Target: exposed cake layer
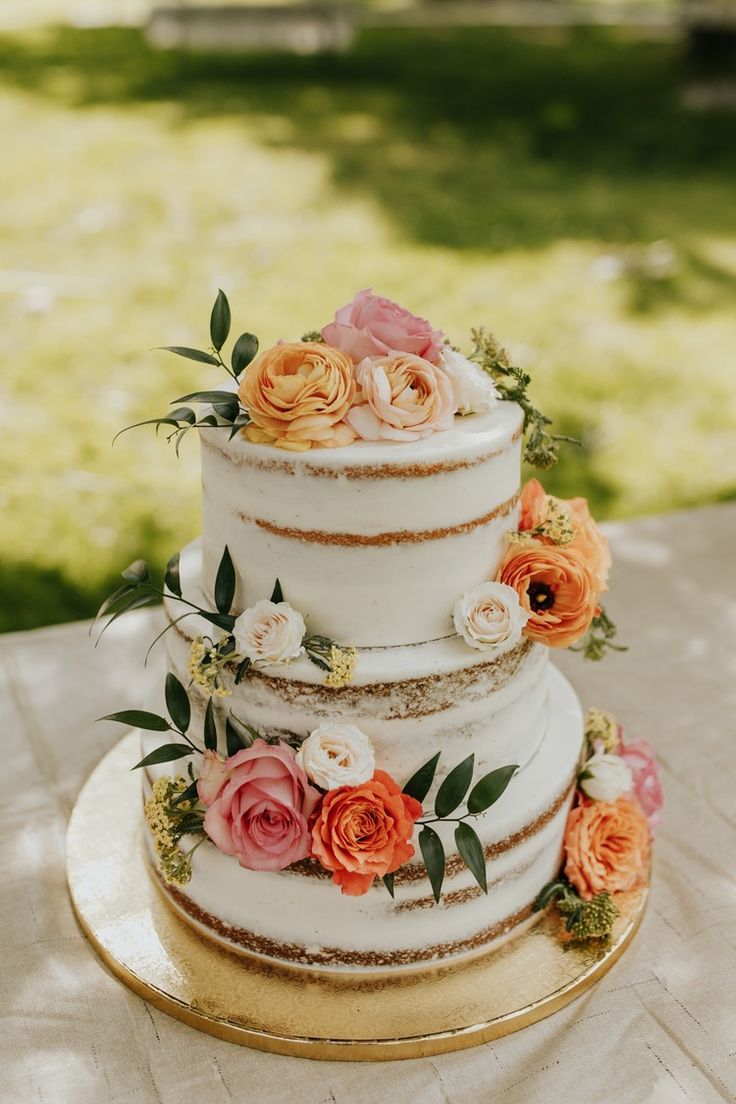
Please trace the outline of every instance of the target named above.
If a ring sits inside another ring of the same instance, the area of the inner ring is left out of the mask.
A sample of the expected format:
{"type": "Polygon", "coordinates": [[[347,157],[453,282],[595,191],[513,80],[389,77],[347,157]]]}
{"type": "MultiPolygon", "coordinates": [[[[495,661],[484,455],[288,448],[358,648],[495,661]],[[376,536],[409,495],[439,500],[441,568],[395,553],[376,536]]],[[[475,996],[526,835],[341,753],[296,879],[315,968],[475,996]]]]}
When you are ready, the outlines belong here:
{"type": "MultiPolygon", "coordinates": [[[[277,873],[249,872],[208,843],[198,849],[191,882],[181,889],[164,887],[174,905],[192,922],[228,947],[311,968],[361,970],[409,967],[472,953],[494,945],[527,920],[536,894],[559,870],[562,841],[582,739],[582,715],[576,695],[563,677],[549,666],[544,679],[548,700],[548,723],[540,746],[511,782],[499,801],[473,823],[486,852],[489,891],[484,895],[454,850],[451,825],[438,825],[448,853],[447,874],[440,906],[434,905],[426,873],[420,863],[410,864],[397,874],[393,901],[379,882],[364,897],[344,897],[313,861],[277,873]]],[[[146,732],[143,746],[148,752],[166,737],[146,732]]],[[[444,748],[451,759],[460,748],[460,740],[444,748]]],[[[171,771],[165,766],[151,769],[153,774],[171,771]]]]}
{"type": "MultiPolygon", "coordinates": [[[[548,650],[527,640],[495,659],[469,647],[457,636],[420,645],[359,650],[357,668],[349,686],[337,689],[324,686],[324,673],[306,658],[253,671],[237,686],[233,670],[225,671],[224,681],[231,694],[215,703],[219,713],[229,712],[268,735],[296,735],[303,738],[325,720],[356,723],[372,740],[379,765],[397,779],[405,780],[438,749],[445,748],[436,780],[473,751],[479,773],[512,762],[523,766],[536,751],[546,724],[548,650]]],[[[170,668],[185,685],[189,684],[188,660],[191,641],[201,634],[220,635],[218,630],[196,615],[179,622],[166,635],[170,668]]],[[[182,551],[181,572],[184,596],[199,604],[205,600],[198,584],[200,559],[197,541],[182,551]]],[[[193,683],[188,690],[193,709],[193,733],[201,733],[208,693],[193,683]]],[[[173,621],[184,607],[169,598],[166,603],[167,616],[173,621]]],[[[226,751],[221,723],[221,751],[226,751]]]]}
{"type": "Polygon", "coordinates": [[[203,544],[205,588],[210,597],[219,561],[227,544],[239,578],[235,604],[239,610],[269,596],[278,576],[288,601],[308,617],[309,629],[350,645],[375,646],[421,642],[446,636],[451,630],[451,609],[462,592],[493,576],[503,554],[505,531],[517,525],[522,413],[515,403],[499,403],[491,413],[455,419],[454,427],[408,446],[395,442],[357,442],[346,448],[289,453],[237,437],[228,443],[224,430],[202,430],[203,544]]]}

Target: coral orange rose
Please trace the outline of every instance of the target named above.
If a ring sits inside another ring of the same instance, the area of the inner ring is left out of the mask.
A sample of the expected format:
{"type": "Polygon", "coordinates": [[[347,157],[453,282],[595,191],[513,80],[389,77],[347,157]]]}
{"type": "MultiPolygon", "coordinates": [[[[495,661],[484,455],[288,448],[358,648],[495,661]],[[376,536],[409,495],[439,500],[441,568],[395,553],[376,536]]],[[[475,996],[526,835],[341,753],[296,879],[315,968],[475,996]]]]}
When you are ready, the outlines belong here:
{"type": "Polygon", "coordinates": [[[614,802],[583,802],[570,812],[564,842],[565,859],[564,873],[583,899],[588,900],[602,892],[613,893],[632,889],[642,882],[646,876],[650,852],[650,833],[647,820],[637,802],[627,797],[622,797],[614,802]]]}
{"type": "MultiPolygon", "coordinates": [[[[519,527],[521,531],[534,530],[544,526],[550,519],[555,510],[568,516],[574,534],[572,540],[565,546],[577,549],[581,552],[597,584],[599,592],[606,591],[611,564],[611,557],[607,540],[591,517],[586,498],[578,497],[567,500],[548,495],[537,479],[531,479],[525,485],[521,493],[519,527]]],[[[551,538],[543,532],[536,535],[546,543],[552,543],[551,538]]]]}
{"type": "Polygon", "coordinates": [[[523,632],[529,639],[554,647],[567,647],[581,638],[588,629],[597,609],[598,591],[596,583],[581,552],[571,547],[557,547],[535,539],[509,549],[498,570],[497,580],[516,589],[523,609],[530,613],[523,632]]]}
{"type": "Polygon", "coordinates": [[[342,421],[356,395],[352,362],[346,354],[319,342],[283,343],[261,353],[246,369],[239,387],[239,397],[249,413],[252,422],[244,429],[248,439],[261,443],[265,442],[294,451],[304,451],[313,446],[334,447],[349,444],[355,439],[355,432],[342,421]]]}
{"type": "Polygon", "coordinates": [[[357,896],[365,894],[376,878],[394,871],[415,853],[411,841],[415,821],[422,815],[422,806],[415,799],[403,794],[391,776],[377,769],[370,780],[353,787],[344,786],[330,791],[325,795],[311,830],[311,853],[332,875],[333,882],[341,887],[343,894],[357,896]]]}

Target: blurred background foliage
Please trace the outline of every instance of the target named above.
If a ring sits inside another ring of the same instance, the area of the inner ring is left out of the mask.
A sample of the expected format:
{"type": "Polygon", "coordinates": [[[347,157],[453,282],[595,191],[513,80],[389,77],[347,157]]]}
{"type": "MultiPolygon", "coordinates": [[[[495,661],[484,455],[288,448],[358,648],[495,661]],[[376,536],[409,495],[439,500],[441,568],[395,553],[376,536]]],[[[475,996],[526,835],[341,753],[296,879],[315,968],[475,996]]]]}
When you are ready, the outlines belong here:
{"type": "Polygon", "coordinates": [[[193,55],[153,52],[135,28],[40,26],[0,35],[0,125],[3,141],[0,271],[1,425],[0,630],[22,628],[91,615],[125,563],[141,555],[157,566],[198,531],[199,460],[194,434],[183,443],[181,457],[148,427],[111,439],[123,425],[164,412],[170,398],[220,382],[217,371],[150,350],[161,343],[206,346],[209,310],[218,286],[230,296],[235,330],[252,329],[265,345],[319,326],[360,287],[371,286],[431,320],[462,346],[471,325],[489,326],[533,376],[532,397],[584,446],[563,446],[561,463],[544,480],[558,494],[586,494],[597,517],[621,517],[700,504],[736,495],[734,348],[736,344],[736,110],[692,95],[702,82],[678,41],[645,41],[627,30],[365,29],[347,54],[329,57],[193,55]]]}

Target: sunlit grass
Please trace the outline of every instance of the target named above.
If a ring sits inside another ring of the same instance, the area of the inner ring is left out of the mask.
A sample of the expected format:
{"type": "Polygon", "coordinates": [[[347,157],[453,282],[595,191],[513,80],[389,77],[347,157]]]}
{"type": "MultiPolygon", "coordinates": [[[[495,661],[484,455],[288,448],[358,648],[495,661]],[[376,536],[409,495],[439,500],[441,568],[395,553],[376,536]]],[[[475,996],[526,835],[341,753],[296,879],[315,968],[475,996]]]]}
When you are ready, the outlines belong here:
{"type": "Polygon", "coordinates": [[[359,287],[371,285],[431,318],[460,343],[475,323],[492,327],[533,374],[536,400],[585,441],[582,451],[567,449],[549,484],[564,493],[585,493],[601,517],[656,511],[727,497],[736,489],[734,354],[736,266],[736,117],[685,112],[679,98],[689,76],[677,48],[591,33],[523,36],[491,32],[367,32],[342,59],[208,58],[152,54],[135,31],[56,31],[0,39],[0,126],[3,137],[3,197],[0,213],[0,291],[2,522],[0,529],[0,628],[27,626],[89,614],[119,568],[139,554],[158,564],[198,530],[198,457],[194,441],[185,442],[180,460],[149,428],[110,441],[120,426],[163,412],[170,398],[219,381],[216,372],[149,350],[159,344],[205,342],[208,310],[218,285],[227,290],[238,326],[256,331],[264,344],[317,327],[359,287]]]}

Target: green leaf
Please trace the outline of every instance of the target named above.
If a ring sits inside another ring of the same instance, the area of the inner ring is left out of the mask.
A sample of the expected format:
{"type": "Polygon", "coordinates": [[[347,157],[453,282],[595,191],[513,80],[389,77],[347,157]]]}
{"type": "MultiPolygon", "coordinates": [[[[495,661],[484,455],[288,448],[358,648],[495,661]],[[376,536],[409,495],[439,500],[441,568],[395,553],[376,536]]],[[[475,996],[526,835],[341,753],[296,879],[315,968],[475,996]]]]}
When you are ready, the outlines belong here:
{"type": "Polygon", "coordinates": [[[99,644],[104,634],[119,617],[126,613],[138,608],[155,604],[159,601],[156,594],[145,593],[141,594],[136,592],[134,588],[130,595],[119,609],[115,611],[103,627],[95,643],[95,647],[99,644]]]}
{"type": "Polygon", "coordinates": [[[150,581],[150,573],[147,563],[142,559],[138,559],[132,563],[121,573],[123,578],[135,584],[139,585],[150,581]]]}
{"type": "Polygon", "coordinates": [[[222,614],[229,614],[235,591],[235,571],[227,544],[224,549],[217,573],[214,590],[215,603],[218,611],[222,614]]]}
{"type": "Polygon", "coordinates": [[[223,402],[237,400],[237,396],[233,391],[227,390],[206,390],[204,391],[196,391],[180,397],[172,401],[172,403],[196,401],[211,404],[218,402],[223,402]]]}
{"type": "Polygon", "coordinates": [[[212,696],[207,703],[204,720],[204,726],[203,731],[205,748],[213,751],[217,749],[217,731],[214,713],[212,696]]]}
{"type": "Polygon", "coordinates": [[[186,732],[189,726],[191,718],[191,708],[185,688],[173,673],[169,672],[166,677],[165,688],[165,697],[170,716],[175,726],[182,732],[186,732]]]}
{"type": "Polygon", "coordinates": [[[226,734],[226,743],[227,755],[231,756],[235,754],[239,751],[251,745],[241,736],[229,717],[227,717],[225,726],[226,734]]]}
{"type": "Polygon", "coordinates": [[[197,781],[195,780],[180,794],[171,800],[171,805],[175,806],[190,800],[197,800],[198,796],[197,781]]]}
{"type": "Polygon", "coordinates": [[[383,883],[385,886],[391,898],[393,899],[395,895],[394,886],[394,873],[386,873],[382,878],[383,883]]]}
{"type": "Polygon", "coordinates": [[[118,588],[110,595],[105,599],[97,612],[95,620],[101,618],[124,596],[132,595],[136,589],[136,584],[132,583],[126,583],[118,588]]]}
{"type": "Polygon", "coordinates": [[[250,422],[250,418],[247,412],[241,412],[233,421],[231,431],[228,440],[232,440],[242,428],[250,422]]]}
{"type": "Polygon", "coordinates": [[[227,402],[224,401],[213,404],[213,408],[218,417],[231,424],[238,415],[240,407],[239,402],[234,396],[227,402]]]}
{"type": "Polygon", "coordinates": [[[178,597],[182,597],[182,592],[180,574],[180,553],[178,552],[169,559],[165,569],[164,578],[165,585],[171,593],[178,597]]]}
{"type": "Polygon", "coordinates": [[[233,371],[236,377],[248,366],[257,354],[259,343],[257,337],[250,333],[242,333],[234,345],[231,354],[231,363],[233,371]]]}
{"type": "Polygon", "coordinates": [[[192,426],[196,421],[196,413],[189,407],[183,406],[175,409],[170,412],[170,419],[171,419],[177,422],[184,422],[192,426]]]}
{"type": "Polygon", "coordinates": [[[168,351],[185,358],[199,362],[218,366],[219,362],[215,357],[208,353],[203,351],[187,347],[173,346],[155,347],[163,351],[168,351]]]}
{"type": "Polygon", "coordinates": [[[203,610],[198,610],[199,615],[204,619],[218,627],[222,628],[228,632],[231,632],[234,626],[236,618],[228,614],[218,614],[203,610]]]}
{"type": "Polygon", "coordinates": [[[478,884],[485,894],[487,892],[487,876],[485,858],[482,844],[475,830],[467,822],[462,822],[455,828],[455,842],[459,853],[465,864],[469,868],[478,884]]]}
{"type": "Polygon", "coordinates": [[[445,870],[445,857],[444,848],[440,837],[433,829],[425,825],[419,833],[418,841],[424,862],[436,902],[439,903],[445,870]]]}
{"type": "Polygon", "coordinates": [[[133,727],[154,731],[166,731],[170,729],[170,725],[166,719],[149,711],[137,710],[124,710],[98,718],[98,720],[110,720],[133,727]]]}
{"type": "Polygon", "coordinates": [[[496,802],[502,795],[507,787],[513,775],[520,768],[515,764],[511,764],[496,769],[481,778],[475,785],[468,796],[467,807],[469,812],[475,814],[483,812],[496,802]]]}
{"type": "Polygon", "coordinates": [[[147,425],[157,425],[156,433],[161,425],[170,425],[178,429],[179,423],[172,415],[163,417],[147,419],[123,428],[122,430],[118,431],[113,438],[113,445],[120,435],[132,429],[141,427],[147,425]]]}
{"type": "Polygon", "coordinates": [[[421,803],[425,798],[431,787],[435,774],[441,752],[437,752],[433,757],[416,771],[403,788],[404,793],[414,798],[421,803]]]}
{"type": "Polygon", "coordinates": [[[234,681],[235,685],[239,685],[247,673],[251,665],[251,659],[248,656],[239,663],[237,667],[234,681]]]}
{"type": "Polygon", "coordinates": [[[282,588],[278,577],[275,582],[270,601],[277,604],[284,601],[284,598],[282,588]]]}
{"type": "Polygon", "coordinates": [[[213,347],[219,351],[227,339],[231,324],[231,312],[227,298],[222,290],[218,290],[218,294],[212,309],[210,321],[210,335],[213,347]]]}
{"type": "Polygon", "coordinates": [[[133,770],[161,763],[173,761],[192,754],[193,750],[189,745],[185,744],[170,743],[159,747],[145,757],[132,768],[133,770]]]}
{"type": "Polygon", "coordinates": [[[568,891],[568,887],[566,883],[559,880],[553,880],[544,886],[535,899],[532,905],[532,910],[537,911],[546,908],[554,898],[564,896],[568,891]]]}
{"type": "Polygon", "coordinates": [[[446,817],[456,809],[466,794],[472,778],[474,763],[474,754],[472,754],[450,771],[440,786],[435,799],[435,815],[440,818],[446,817]]]}

